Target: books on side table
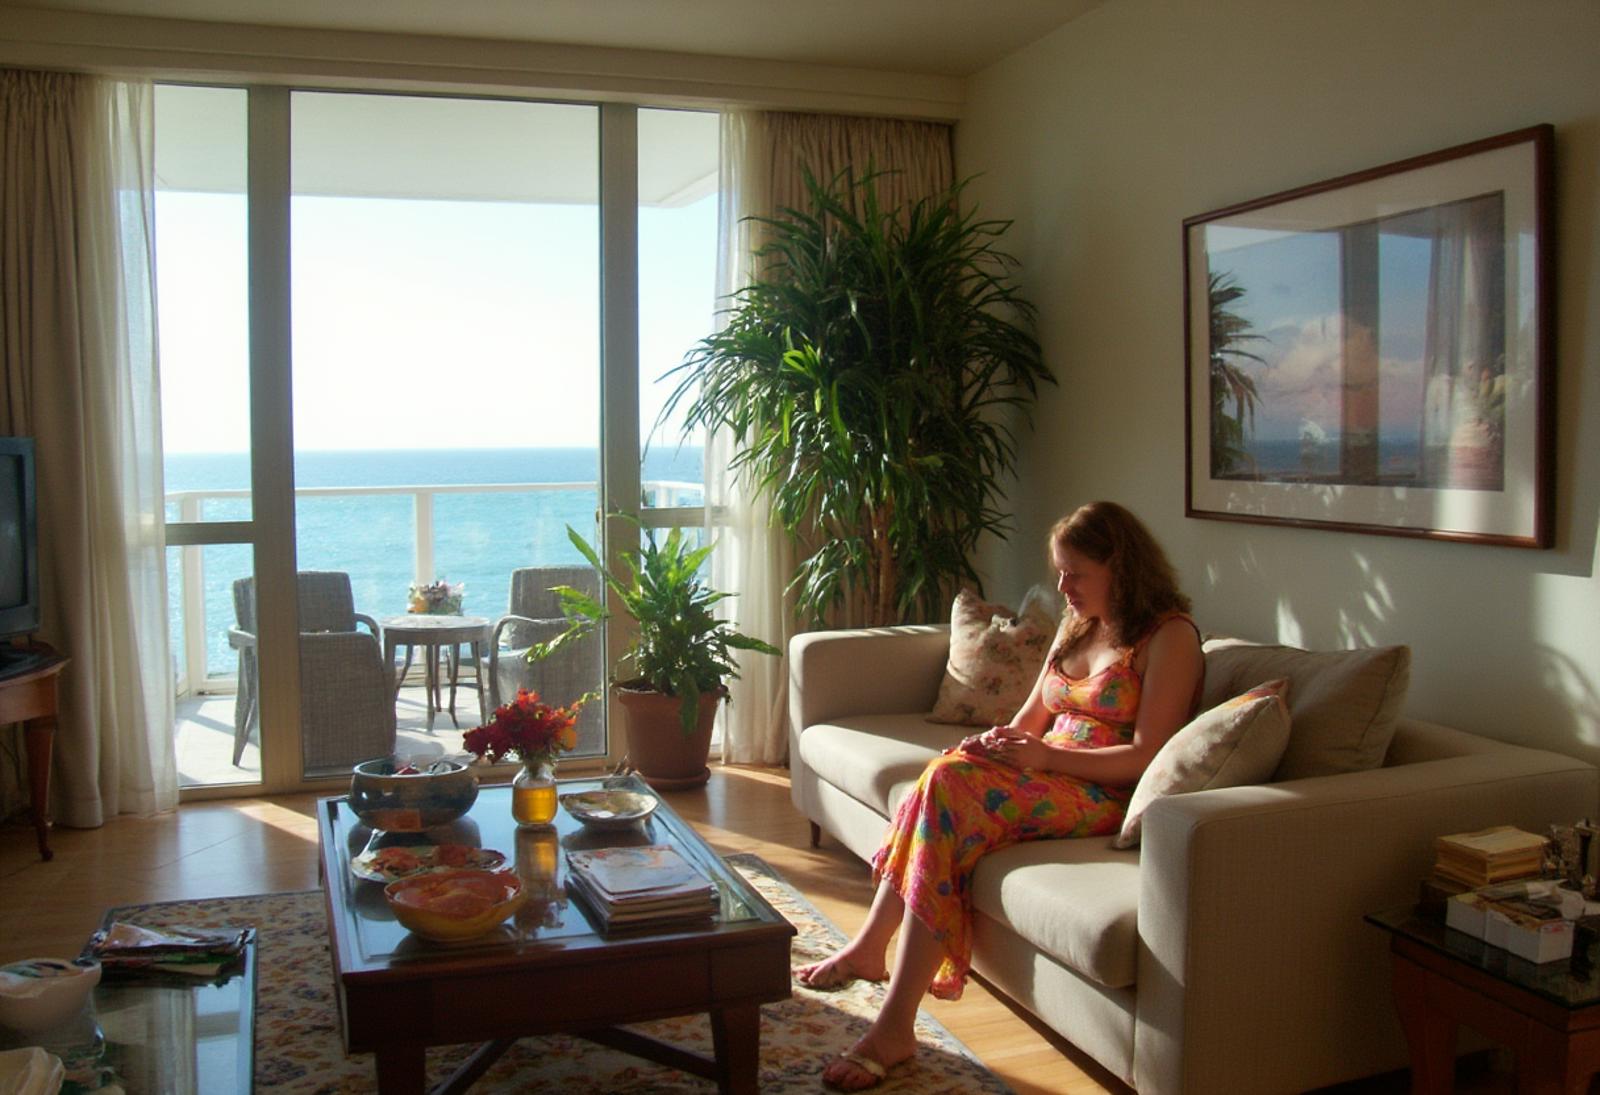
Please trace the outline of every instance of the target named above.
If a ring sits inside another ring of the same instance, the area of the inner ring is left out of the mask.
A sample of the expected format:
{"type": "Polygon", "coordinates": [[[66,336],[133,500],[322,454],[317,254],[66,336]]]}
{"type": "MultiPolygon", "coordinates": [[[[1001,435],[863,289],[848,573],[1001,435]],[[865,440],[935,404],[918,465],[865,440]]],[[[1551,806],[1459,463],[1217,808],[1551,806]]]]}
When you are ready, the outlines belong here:
{"type": "Polygon", "coordinates": [[[1549,842],[1546,838],[1508,825],[1436,838],[1434,870],[1422,885],[1422,909],[1443,916],[1447,926],[1535,963],[1567,959],[1572,953],[1577,920],[1590,912],[1581,893],[1562,886],[1558,880],[1540,878],[1549,842]]]}
{"type": "Polygon", "coordinates": [[[1469,887],[1478,887],[1539,874],[1549,842],[1547,838],[1509,826],[1500,826],[1476,832],[1455,834],[1436,838],[1434,873],[1469,887]]]}
{"type": "Polygon", "coordinates": [[[612,847],[568,852],[568,886],[596,913],[603,931],[711,921],[719,907],[719,894],[713,881],[669,845],[612,847]]]}

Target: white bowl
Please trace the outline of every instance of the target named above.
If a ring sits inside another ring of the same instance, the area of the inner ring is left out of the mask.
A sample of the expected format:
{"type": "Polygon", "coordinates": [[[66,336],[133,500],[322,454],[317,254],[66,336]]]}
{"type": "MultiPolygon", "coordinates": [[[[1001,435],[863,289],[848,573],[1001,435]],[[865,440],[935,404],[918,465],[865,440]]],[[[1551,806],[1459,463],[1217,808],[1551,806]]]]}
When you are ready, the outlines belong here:
{"type": "Polygon", "coordinates": [[[48,1030],[60,1025],[78,1013],[101,976],[101,964],[91,959],[68,960],[49,958],[33,958],[0,967],[0,1026],[25,1034],[48,1030]]]}
{"type": "Polygon", "coordinates": [[[601,830],[621,829],[637,825],[649,817],[660,801],[653,795],[628,789],[615,788],[571,793],[560,796],[561,806],[572,816],[588,827],[601,830]]]}

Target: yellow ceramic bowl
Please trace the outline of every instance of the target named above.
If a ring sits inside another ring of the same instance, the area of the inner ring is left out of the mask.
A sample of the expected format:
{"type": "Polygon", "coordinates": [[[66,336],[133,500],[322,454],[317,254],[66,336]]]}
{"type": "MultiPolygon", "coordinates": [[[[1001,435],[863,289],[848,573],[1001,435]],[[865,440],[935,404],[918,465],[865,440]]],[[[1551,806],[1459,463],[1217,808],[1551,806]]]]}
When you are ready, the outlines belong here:
{"type": "Polygon", "coordinates": [[[437,942],[456,942],[472,939],[490,932],[519,909],[527,898],[520,880],[514,872],[460,869],[432,873],[399,880],[385,887],[385,897],[399,922],[416,935],[437,942]]]}

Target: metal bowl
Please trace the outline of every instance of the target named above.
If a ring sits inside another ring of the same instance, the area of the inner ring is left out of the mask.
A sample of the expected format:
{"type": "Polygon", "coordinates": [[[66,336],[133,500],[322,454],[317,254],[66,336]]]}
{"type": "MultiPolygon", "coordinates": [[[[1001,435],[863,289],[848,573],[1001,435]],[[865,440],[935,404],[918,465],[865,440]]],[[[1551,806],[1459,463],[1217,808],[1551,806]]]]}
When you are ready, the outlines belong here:
{"type": "Polygon", "coordinates": [[[369,828],[393,832],[416,832],[453,822],[466,814],[478,795],[478,775],[461,761],[445,759],[409,764],[405,758],[383,757],[354,766],[349,797],[350,810],[369,828]]]}

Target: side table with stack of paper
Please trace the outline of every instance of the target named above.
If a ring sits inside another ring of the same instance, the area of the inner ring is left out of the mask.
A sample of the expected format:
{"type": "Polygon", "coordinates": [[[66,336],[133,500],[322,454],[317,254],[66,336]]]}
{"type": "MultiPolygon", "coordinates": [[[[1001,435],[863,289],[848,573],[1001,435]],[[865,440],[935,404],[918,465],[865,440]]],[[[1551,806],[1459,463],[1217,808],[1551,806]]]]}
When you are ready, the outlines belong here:
{"type": "Polygon", "coordinates": [[[669,845],[611,847],[569,852],[568,886],[595,913],[602,931],[642,927],[658,927],[664,924],[710,921],[718,906],[718,892],[710,879],[669,845]]]}
{"type": "Polygon", "coordinates": [[[1582,894],[1563,887],[1557,880],[1540,878],[1549,844],[1547,838],[1508,826],[1501,826],[1480,831],[1437,837],[1433,875],[1423,884],[1423,910],[1442,911],[1447,926],[1536,963],[1566,959],[1572,954],[1576,921],[1586,913],[1582,894]]]}

